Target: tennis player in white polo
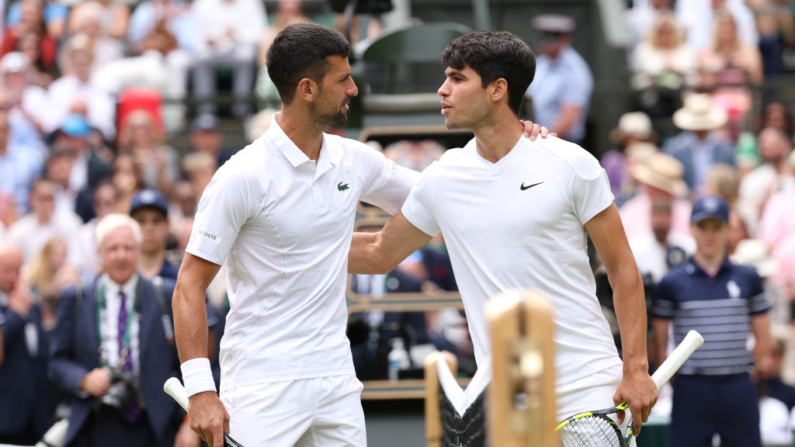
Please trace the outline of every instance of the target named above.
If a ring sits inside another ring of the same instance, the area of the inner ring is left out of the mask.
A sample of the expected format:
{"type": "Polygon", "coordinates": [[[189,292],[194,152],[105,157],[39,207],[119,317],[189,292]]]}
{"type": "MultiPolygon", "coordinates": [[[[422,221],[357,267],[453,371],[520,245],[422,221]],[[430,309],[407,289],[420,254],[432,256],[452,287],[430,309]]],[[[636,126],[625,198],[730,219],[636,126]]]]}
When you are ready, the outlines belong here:
{"type": "MultiPolygon", "coordinates": [[[[364,421],[360,398],[362,385],[355,376],[346,330],[347,314],[345,296],[346,267],[358,201],[366,201],[393,214],[399,210],[419,174],[400,167],[363,143],[323,133],[325,126],[346,124],[349,99],[357,94],[348,63],[349,44],[340,33],[316,24],[295,24],[278,33],[267,54],[267,69],[284,103],[283,111],[275,116],[267,132],[220,167],[202,195],[173,300],[176,334],[186,391],[190,397],[189,414],[190,424],[211,447],[223,446],[222,429],[247,447],[328,446],[366,446],[364,421]],[[221,400],[216,393],[206,352],[207,336],[204,300],[206,288],[226,260],[231,308],[221,344],[221,400]]],[[[541,129],[529,122],[524,124],[534,139],[541,129]]]]}
{"type": "Polygon", "coordinates": [[[623,401],[629,404],[637,433],[657,398],[656,388],[649,375],[646,351],[646,309],[641,280],[623,230],[605,172],[594,157],[580,147],[557,138],[532,142],[521,137],[521,129],[506,124],[518,115],[523,96],[535,73],[535,58],[526,43],[508,32],[477,32],[464,35],[451,42],[441,57],[448,77],[439,90],[447,127],[472,129],[476,137],[462,149],[448,150],[436,164],[426,169],[403,206],[380,233],[355,233],[349,261],[349,272],[371,274],[387,272],[441,231],[447,246],[468,319],[479,371],[490,371],[489,342],[483,307],[489,297],[511,288],[532,288],[551,299],[554,306],[558,419],[583,411],[611,407],[623,401]],[[622,338],[624,360],[622,364],[595,294],[595,285],[586,249],[586,232],[592,239],[610,277],[622,338]]]}

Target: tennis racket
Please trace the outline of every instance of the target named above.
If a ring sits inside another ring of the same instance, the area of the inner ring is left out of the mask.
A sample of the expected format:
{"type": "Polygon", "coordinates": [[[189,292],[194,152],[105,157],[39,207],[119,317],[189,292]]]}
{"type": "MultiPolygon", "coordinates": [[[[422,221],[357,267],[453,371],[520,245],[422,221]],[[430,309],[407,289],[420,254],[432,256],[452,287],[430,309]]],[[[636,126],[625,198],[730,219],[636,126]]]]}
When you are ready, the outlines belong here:
{"type": "MultiPolygon", "coordinates": [[[[186,411],[188,410],[188,404],[189,402],[187,394],[183,386],[177,378],[173,377],[167,380],[164,385],[164,391],[168,394],[186,411]]],[[[224,433],[224,446],[227,447],[244,447],[228,435],[229,434],[224,433]]]]}
{"type": "MultiPolygon", "coordinates": [[[[629,447],[633,433],[631,418],[628,424],[627,434],[623,435],[620,428],[610,416],[620,411],[628,410],[628,404],[622,403],[617,406],[603,410],[580,413],[567,418],[556,427],[556,431],[560,434],[561,447],[629,447]]],[[[696,350],[703,345],[704,341],[702,336],[697,332],[691,330],[682,342],[671,354],[655,372],[652,377],[659,391],[670,379],[673,375],[696,350]]]]}

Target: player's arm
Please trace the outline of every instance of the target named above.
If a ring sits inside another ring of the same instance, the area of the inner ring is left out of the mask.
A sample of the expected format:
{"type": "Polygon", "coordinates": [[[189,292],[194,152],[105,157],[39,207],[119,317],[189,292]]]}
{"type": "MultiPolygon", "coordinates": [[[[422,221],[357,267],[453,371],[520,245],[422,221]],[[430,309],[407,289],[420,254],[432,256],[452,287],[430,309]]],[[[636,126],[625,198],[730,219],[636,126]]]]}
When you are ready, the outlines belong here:
{"type": "Polygon", "coordinates": [[[348,272],[356,274],[385,274],[394,269],[398,264],[412,253],[422,247],[430,241],[432,237],[411,224],[400,211],[391,218],[380,232],[374,233],[354,232],[349,257],[348,272]]]}
{"type": "Polygon", "coordinates": [[[656,387],[648,373],[648,362],[646,340],[647,323],[645,299],[642,281],[624,231],[617,207],[614,203],[587,222],[585,226],[606,269],[609,281],[614,293],[614,304],[619,324],[622,343],[624,368],[623,379],[614,397],[615,404],[626,402],[631,410],[635,434],[640,432],[642,422],[646,422],[652,407],[658,398],[656,387]]]}
{"type": "Polygon", "coordinates": [[[211,374],[206,376],[209,371],[209,363],[207,350],[208,338],[207,315],[205,301],[206,293],[209,285],[218,273],[220,266],[196,256],[186,253],[180,269],[172,301],[176,339],[180,360],[183,365],[183,379],[187,385],[190,380],[196,381],[209,380],[212,384],[212,389],[190,396],[189,415],[190,427],[195,431],[212,447],[223,447],[223,438],[222,431],[228,432],[229,416],[215,392],[211,374]],[[190,366],[186,367],[186,363],[193,360],[196,362],[187,365],[199,365],[206,362],[206,369],[197,368],[192,373],[190,366]],[[195,377],[185,377],[192,374],[195,377]]]}

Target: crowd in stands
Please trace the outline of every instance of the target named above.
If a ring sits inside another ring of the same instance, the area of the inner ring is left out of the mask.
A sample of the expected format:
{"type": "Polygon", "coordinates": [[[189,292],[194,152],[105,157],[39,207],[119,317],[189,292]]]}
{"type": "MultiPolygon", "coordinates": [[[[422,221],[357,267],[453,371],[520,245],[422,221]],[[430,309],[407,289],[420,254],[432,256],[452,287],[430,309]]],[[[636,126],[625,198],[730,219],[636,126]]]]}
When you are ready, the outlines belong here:
{"type": "MultiPolygon", "coordinates": [[[[278,95],[264,68],[265,52],[278,31],[292,23],[312,20],[338,27],[334,14],[308,18],[300,0],[280,0],[274,11],[265,11],[260,0],[142,0],[137,3],[112,0],[71,1],[16,0],[3,5],[0,27],[0,325],[18,330],[0,344],[18,343],[18,348],[0,350],[0,402],[10,363],[23,351],[39,367],[46,364],[47,343],[53,343],[62,291],[85,287],[111,262],[98,252],[97,226],[107,216],[130,215],[141,228],[140,254],[135,260],[141,278],[175,278],[202,191],[237,148],[227,147],[216,102],[218,78],[231,74],[232,118],[249,118],[256,110],[251,96],[276,104],[278,95]],[[168,136],[187,130],[189,147],[171,147],[168,136]],[[156,108],[135,94],[141,89],[157,94],[156,108]],[[194,117],[184,102],[191,96],[199,103],[194,117]]],[[[752,265],[763,279],[773,326],[773,349],[755,374],[766,385],[762,421],[781,420],[792,437],[790,412],[795,403],[795,347],[791,323],[795,305],[795,131],[790,104],[764,94],[761,117],[753,113],[757,87],[794,69],[795,23],[788,0],[635,0],[625,16],[631,39],[627,54],[637,100],[636,109],[622,116],[610,136],[615,148],[601,155],[631,247],[647,288],[651,292],[672,268],[685,262],[696,250],[690,223],[692,203],[703,194],[718,195],[729,204],[729,255],[734,263],[752,265]]],[[[564,16],[538,16],[532,21],[539,70],[529,90],[535,121],[573,142],[584,142],[594,80],[586,61],[570,46],[577,23],[564,16]]],[[[384,379],[389,339],[402,338],[407,349],[430,346],[457,353],[462,371],[474,372],[471,343],[460,311],[353,314],[349,331],[358,375],[363,379],[384,379]]],[[[379,297],[389,293],[432,293],[457,291],[443,239],[438,237],[387,275],[355,275],[351,293],[379,297]]],[[[0,442],[32,443],[52,424],[56,405],[64,392],[52,390],[51,399],[40,399],[46,410],[30,410],[22,421],[6,418],[0,403],[0,442]]],[[[387,157],[415,170],[423,170],[447,149],[434,141],[402,141],[381,148],[387,157]]],[[[208,314],[213,336],[209,348],[217,375],[217,349],[228,304],[223,269],[208,290],[208,314]]],[[[47,386],[46,369],[29,376],[47,386]]],[[[198,441],[179,431],[184,446],[198,441]]],[[[657,412],[667,411],[663,399],[657,412]]]]}

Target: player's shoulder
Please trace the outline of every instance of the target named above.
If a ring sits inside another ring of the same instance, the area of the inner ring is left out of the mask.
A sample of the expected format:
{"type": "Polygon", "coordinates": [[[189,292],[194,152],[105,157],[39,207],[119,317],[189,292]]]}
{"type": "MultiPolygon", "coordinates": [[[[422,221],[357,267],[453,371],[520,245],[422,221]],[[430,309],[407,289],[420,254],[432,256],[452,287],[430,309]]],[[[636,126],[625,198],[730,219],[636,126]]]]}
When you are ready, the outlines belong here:
{"type": "Polygon", "coordinates": [[[566,167],[579,177],[588,180],[594,179],[600,175],[603,170],[599,162],[593,155],[577,144],[555,137],[551,137],[544,139],[536,139],[536,141],[528,141],[527,143],[534,149],[560,161],[562,165],[566,167]]]}
{"type": "Polygon", "coordinates": [[[231,178],[246,179],[256,177],[261,173],[264,166],[267,163],[265,155],[266,149],[261,137],[234,154],[217,170],[216,176],[223,178],[231,178]]]}
{"type": "Polygon", "coordinates": [[[329,134],[325,134],[326,141],[328,149],[335,152],[337,157],[357,163],[375,160],[383,161],[384,157],[383,153],[375,147],[364,142],[336,135],[329,134]]]}

